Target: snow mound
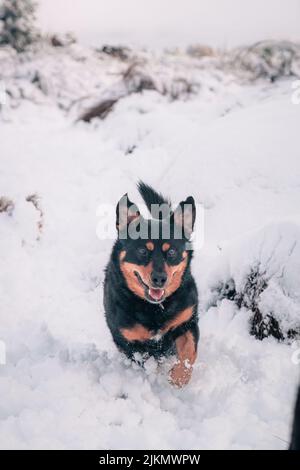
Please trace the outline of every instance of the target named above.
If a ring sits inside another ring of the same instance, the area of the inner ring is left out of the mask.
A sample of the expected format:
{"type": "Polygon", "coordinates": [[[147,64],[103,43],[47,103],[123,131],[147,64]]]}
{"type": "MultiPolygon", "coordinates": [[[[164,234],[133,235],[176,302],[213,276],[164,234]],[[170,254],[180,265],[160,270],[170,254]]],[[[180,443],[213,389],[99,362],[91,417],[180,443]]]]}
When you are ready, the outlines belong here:
{"type": "Polygon", "coordinates": [[[199,356],[190,385],[184,390],[174,389],[168,384],[164,367],[160,370],[153,361],[146,362],[144,369],[133,365],[113,348],[103,350],[90,343],[74,343],[55,338],[46,325],[39,325],[31,321],[17,325],[6,336],[10,347],[6,366],[0,368],[0,383],[1,395],[6,398],[0,404],[0,448],[5,449],[219,449],[286,449],[289,436],[288,423],[291,416],[291,406],[296,380],[282,380],[282,376],[293,378],[295,366],[291,363],[291,350],[287,346],[269,342],[259,342],[249,336],[246,329],[247,315],[228,300],[223,300],[219,309],[211,307],[201,320],[202,338],[199,347],[199,356]]]}
{"type": "Polygon", "coordinates": [[[222,299],[226,298],[235,302],[239,308],[244,307],[252,312],[250,320],[250,330],[252,334],[261,339],[271,335],[279,339],[290,339],[300,336],[300,313],[299,309],[300,293],[300,288],[298,280],[300,275],[300,224],[293,222],[279,222],[271,224],[241,240],[232,242],[223,248],[221,253],[217,259],[217,270],[211,275],[213,280],[207,300],[208,305],[216,305],[222,299]]]}

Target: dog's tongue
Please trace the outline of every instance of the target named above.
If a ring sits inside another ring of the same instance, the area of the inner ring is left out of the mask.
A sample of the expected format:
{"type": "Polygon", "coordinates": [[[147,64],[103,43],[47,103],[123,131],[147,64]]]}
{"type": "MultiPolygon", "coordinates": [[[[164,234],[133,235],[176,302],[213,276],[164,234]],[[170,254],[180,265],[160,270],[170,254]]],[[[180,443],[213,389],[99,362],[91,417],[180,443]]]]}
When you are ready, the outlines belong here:
{"type": "Polygon", "coordinates": [[[151,297],[152,298],[157,301],[158,301],[163,297],[164,293],[164,289],[150,288],[149,289],[149,293],[151,297]]]}

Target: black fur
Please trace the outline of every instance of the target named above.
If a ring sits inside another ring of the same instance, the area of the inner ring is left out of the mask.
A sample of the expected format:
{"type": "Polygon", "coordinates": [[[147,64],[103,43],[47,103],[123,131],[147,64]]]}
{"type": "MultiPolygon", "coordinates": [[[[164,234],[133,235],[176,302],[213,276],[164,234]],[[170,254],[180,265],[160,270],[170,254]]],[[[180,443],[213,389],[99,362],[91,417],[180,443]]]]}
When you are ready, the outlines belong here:
{"type": "Polygon", "coordinates": [[[153,204],[160,205],[165,204],[169,206],[171,205],[169,200],[165,198],[164,197],[163,195],[157,192],[152,188],[148,185],[141,181],[140,181],[137,186],[140,193],[150,213],[151,213],[151,207],[153,204]]]}
{"type": "MultiPolygon", "coordinates": [[[[129,238],[125,239],[120,239],[121,225],[121,217],[118,204],[117,215],[118,238],[114,245],[105,273],[104,292],[104,304],[106,319],[114,341],[119,349],[132,359],[138,359],[136,353],[144,358],[151,356],[157,359],[176,353],[175,346],[175,339],[188,331],[192,333],[196,349],[199,337],[198,322],[198,295],[196,285],[190,267],[193,254],[191,250],[186,251],[186,239],[176,239],[171,235],[167,238],[163,238],[163,227],[169,222],[174,225],[173,213],[170,214],[168,219],[154,221],[160,235],[158,240],[150,237],[146,240],[142,239],[133,240],[129,238]],[[139,268],[147,268],[151,264],[153,271],[161,272],[165,269],[177,269],[183,262],[187,263],[179,287],[161,303],[153,303],[136,295],[129,287],[121,268],[121,264],[123,261],[139,268]],[[178,313],[193,305],[193,314],[188,320],[159,337],[143,341],[128,341],[120,331],[125,328],[129,329],[139,324],[155,335],[171,320],[176,317],[178,313]],[[141,256],[148,241],[152,242],[152,250],[141,256]],[[169,243],[171,247],[167,252],[163,251],[163,243],[169,243]],[[124,260],[120,261],[120,255],[126,253],[124,260]]],[[[151,204],[169,203],[166,199],[144,183],[139,183],[138,188],[147,206],[151,211],[151,204]]],[[[130,216],[138,215],[138,219],[133,222],[138,227],[149,227],[151,222],[142,218],[139,214],[138,208],[128,201],[128,207],[133,207],[130,216]]],[[[195,210],[193,206],[193,217],[195,217],[195,210]]]]}

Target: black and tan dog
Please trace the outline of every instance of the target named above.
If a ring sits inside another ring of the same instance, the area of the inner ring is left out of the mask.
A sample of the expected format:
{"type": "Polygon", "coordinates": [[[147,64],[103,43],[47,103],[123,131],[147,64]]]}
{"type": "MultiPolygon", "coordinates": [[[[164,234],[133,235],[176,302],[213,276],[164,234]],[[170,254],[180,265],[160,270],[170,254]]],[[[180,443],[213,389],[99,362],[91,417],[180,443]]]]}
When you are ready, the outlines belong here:
{"type": "Polygon", "coordinates": [[[136,205],[131,203],[125,195],[119,202],[117,208],[117,222],[118,238],[113,248],[110,260],[106,269],[104,288],[104,303],[106,319],[115,343],[120,350],[133,360],[138,356],[146,358],[152,356],[158,360],[164,357],[176,354],[178,360],[170,372],[170,382],[177,386],[183,386],[190,380],[193,366],[196,358],[199,335],[197,310],[198,304],[198,297],[196,285],[190,270],[192,252],[190,243],[187,250],[187,244],[192,233],[196,214],[194,199],[190,197],[180,204],[173,213],[170,208],[170,204],[159,194],[143,183],[139,183],[138,189],[153,216],[153,207],[164,207],[155,218],[147,220],[142,217],[136,205]]]}

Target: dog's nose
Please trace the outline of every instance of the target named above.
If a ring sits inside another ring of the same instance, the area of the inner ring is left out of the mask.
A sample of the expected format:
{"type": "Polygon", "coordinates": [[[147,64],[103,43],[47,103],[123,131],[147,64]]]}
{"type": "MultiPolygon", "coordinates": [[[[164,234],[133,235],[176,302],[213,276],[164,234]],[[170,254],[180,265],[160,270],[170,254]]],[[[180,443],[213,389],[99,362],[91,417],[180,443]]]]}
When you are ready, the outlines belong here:
{"type": "Polygon", "coordinates": [[[161,271],[162,272],[157,271],[153,271],[151,275],[151,280],[154,287],[161,288],[165,285],[167,279],[167,275],[165,272],[161,271]]]}

